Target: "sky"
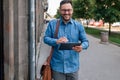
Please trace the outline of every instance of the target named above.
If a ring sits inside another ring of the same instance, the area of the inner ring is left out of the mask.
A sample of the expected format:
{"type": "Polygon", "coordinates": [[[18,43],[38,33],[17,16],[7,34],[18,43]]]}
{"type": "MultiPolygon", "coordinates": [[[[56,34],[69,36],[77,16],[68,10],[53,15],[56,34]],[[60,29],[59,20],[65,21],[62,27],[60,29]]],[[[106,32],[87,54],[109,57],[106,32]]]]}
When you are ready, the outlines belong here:
{"type": "Polygon", "coordinates": [[[59,7],[60,1],[62,0],[48,0],[48,9],[47,13],[48,13],[52,16],[56,14],[57,10],[59,7]]]}

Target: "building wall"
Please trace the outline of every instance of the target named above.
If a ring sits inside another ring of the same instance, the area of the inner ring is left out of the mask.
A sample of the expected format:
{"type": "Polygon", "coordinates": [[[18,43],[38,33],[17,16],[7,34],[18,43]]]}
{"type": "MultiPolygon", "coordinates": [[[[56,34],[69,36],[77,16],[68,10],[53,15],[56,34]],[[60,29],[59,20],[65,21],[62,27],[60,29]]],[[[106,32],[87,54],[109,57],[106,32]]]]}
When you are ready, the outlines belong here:
{"type": "Polygon", "coordinates": [[[36,0],[36,43],[37,43],[41,40],[38,38],[40,38],[42,31],[42,30],[44,23],[44,10],[42,4],[43,1],[44,3],[44,0],[36,0]]]}
{"type": "Polygon", "coordinates": [[[26,0],[4,0],[4,8],[3,6],[4,10],[4,71],[5,75],[4,76],[5,80],[27,80],[28,76],[28,10],[27,12],[28,8],[28,1],[26,0]]]}
{"type": "MultiPolygon", "coordinates": [[[[4,80],[29,80],[29,47],[29,25],[29,11],[30,7],[29,6],[30,0],[3,0],[3,14],[4,12],[3,21],[4,19],[3,28],[3,37],[4,42],[3,44],[4,48],[3,52],[4,60],[4,80]]],[[[35,15],[36,13],[36,20],[35,18],[36,24],[35,23],[36,31],[36,48],[39,41],[39,40],[42,30],[44,23],[43,24],[44,18],[44,12],[42,4],[43,0],[35,0],[36,4],[36,9],[35,15]]]]}

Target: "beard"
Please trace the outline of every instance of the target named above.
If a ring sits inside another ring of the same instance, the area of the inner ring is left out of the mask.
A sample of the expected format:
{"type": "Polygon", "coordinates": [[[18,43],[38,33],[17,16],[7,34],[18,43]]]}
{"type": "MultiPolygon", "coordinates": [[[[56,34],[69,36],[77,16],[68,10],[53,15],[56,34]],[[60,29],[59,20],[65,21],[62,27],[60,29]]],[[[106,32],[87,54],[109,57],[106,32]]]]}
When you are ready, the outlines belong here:
{"type": "Polygon", "coordinates": [[[63,21],[67,22],[71,19],[71,15],[62,15],[63,21]]]}

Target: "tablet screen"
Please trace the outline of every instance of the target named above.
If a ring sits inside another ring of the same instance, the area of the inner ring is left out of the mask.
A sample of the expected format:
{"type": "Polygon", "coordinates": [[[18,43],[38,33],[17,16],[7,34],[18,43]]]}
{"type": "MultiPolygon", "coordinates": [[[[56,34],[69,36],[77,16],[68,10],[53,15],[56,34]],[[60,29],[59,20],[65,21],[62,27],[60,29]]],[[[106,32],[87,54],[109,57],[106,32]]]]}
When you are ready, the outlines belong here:
{"type": "Polygon", "coordinates": [[[71,42],[73,43],[61,43],[59,47],[59,50],[72,50],[72,47],[76,46],[80,46],[82,44],[80,43],[75,43],[71,42]]]}

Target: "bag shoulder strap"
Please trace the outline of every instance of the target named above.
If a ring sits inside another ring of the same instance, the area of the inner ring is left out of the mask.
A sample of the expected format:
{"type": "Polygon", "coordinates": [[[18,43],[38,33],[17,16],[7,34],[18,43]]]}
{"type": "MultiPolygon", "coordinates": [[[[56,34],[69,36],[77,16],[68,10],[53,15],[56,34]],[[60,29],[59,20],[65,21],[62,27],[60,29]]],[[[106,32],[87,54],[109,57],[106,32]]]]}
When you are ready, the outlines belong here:
{"type": "Polygon", "coordinates": [[[54,38],[57,38],[58,36],[58,34],[60,21],[58,18],[56,25],[56,29],[54,34],[54,38]]]}
{"type": "MultiPolygon", "coordinates": [[[[59,27],[60,23],[60,20],[58,18],[56,25],[56,29],[54,34],[54,38],[57,38],[58,36],[59,27]]],[[[47,61],[49,64],[52,56],[53,50],[55,48],[51,47],[50,55],[48,56],[47,61]]]]}

